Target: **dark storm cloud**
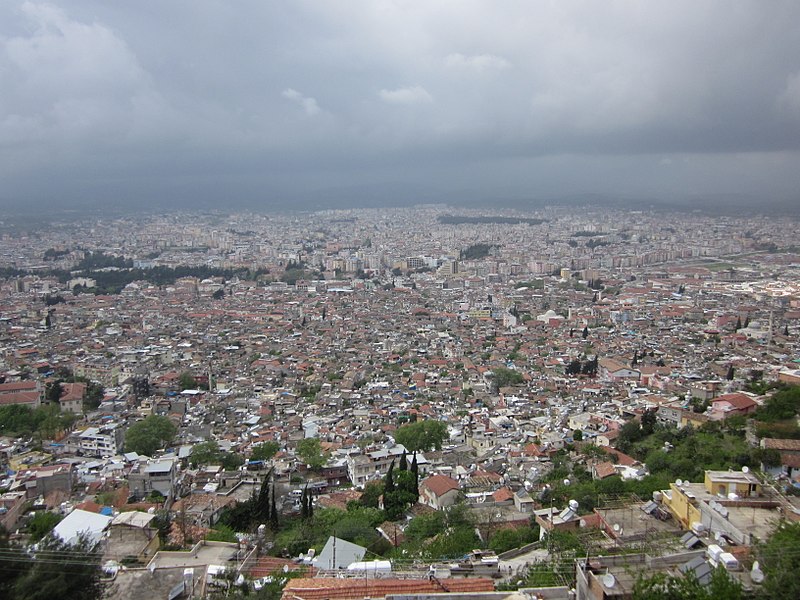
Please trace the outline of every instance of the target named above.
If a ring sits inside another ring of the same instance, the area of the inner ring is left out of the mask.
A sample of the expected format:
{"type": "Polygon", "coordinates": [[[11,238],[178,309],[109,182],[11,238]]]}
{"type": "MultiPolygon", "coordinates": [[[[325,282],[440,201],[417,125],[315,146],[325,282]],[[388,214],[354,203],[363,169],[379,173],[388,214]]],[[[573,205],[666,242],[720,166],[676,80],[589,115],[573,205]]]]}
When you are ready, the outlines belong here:
{"type": "Polygon", "coordinates": [[[0,199],[136,199],[137,194],[165,201],[223,198],[299,197],[341,188],[376,194],[381,185],[455,197],[461,192],[523,196],[585,191],[662,194],[738,191],[786,195],[800,183],[800,6],[795,2],[577,2],[401,1],[321,2],[206,1],[113,3],[72,0],[68,2],[5,2],[0,10],[0,199]]]}

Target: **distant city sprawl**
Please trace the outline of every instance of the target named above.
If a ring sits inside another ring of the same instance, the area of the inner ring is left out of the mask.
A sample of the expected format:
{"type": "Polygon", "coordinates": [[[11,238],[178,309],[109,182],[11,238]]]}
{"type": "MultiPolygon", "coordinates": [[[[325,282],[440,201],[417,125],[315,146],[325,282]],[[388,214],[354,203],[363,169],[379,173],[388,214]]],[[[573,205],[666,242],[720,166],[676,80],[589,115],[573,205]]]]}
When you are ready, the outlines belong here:
{"type": "Polygon", "coordinates": [[[53,579],[52,586],[80,585],[88,598],[236,596],[357,599],[395,595],[494,593],[500,598],[655,598],[659,592],[687,598],[796,597],[792,563],[800,554],[798,475],[800,464],[800,254],[791,219],[557,206],[530,211],[424,205],[407,208],[334,210],[269,214],[212,212],[66,220],[3,231],[0,252],[0,572],[0,597],[26,598],[54,573],[74,571],[74,578],[53,579]]]}

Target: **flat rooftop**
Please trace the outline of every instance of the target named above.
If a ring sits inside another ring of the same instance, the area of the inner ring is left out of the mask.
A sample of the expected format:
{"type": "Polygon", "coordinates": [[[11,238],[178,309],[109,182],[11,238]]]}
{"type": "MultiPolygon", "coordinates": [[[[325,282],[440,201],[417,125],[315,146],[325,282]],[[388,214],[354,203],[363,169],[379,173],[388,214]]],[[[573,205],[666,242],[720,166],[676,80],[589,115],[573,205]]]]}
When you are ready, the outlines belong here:
{"type": "Polygon", "coordinates": [[[237,545],[227,544],[207,544],[198,546],[196,551],[158,551],[148,565],[148,569],[153,568],[157,569],[181,567],[204,567],[208,565],[225,565],[234,560],[237,552],[237,545]]]}

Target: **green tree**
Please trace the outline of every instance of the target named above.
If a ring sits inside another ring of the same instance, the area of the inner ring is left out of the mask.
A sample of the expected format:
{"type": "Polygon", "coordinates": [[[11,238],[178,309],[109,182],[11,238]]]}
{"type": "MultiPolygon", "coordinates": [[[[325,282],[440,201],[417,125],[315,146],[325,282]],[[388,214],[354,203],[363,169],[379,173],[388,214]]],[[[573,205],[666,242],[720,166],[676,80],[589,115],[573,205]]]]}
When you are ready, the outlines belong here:
{"type": "MultiPolygon", "coordinates": [[[[55,538],[48,537],[39,543],[36,553],[36,559],[29,562],[29,569],[19,574],[14,583],[9,600],[19,599],[32,600],[51,600],[55,598],[67,598],[71,600],[98,600],[102,597],[104,585],[101,581],[101,553],[98,546],[83,538],[75,545],[67,544],[55,538]]],[[[6,562],[8,557],[1,557],[0,564],[6,562]]]]}
{"type": "Polygon", "coordinates": [[[105,394],[104,387],[100,383],[93,381],[86,381],[86,390],[83,402],[85,408],[91,410],[98,408],[105,394]]]}
{"type": "Polygon", "coordinates": [[[236,543],[237,539],[234,531],[227,525],[218,523],[214,528],[210,530],[205,539],[208,541],[218,541],[223,542],[236,543]]]}
{"type": "Polygon", "coordinates": [[[522,374],[515,370],[502,367],[498,367],[492,370],[493,377],[492,382],[492,386],[495,391],[508,386],[520,385],[525,382],[522,374]]]}
{"type": "Polygon", "coordinates": [[[171,518],[168,510],[158,510],[155,514],[152,524],[157,530],[161,546],[166,546],[168,542],[171,528],[171,518]]]}
{"type": "Polygon", "coordinates": [[[327,455],[323,453],[320,440],[317,438],[305,438],[297,443],[296,451],[301,460],[314,469],[318,469],[326,463],[327,459],[327,455]]]}
{"type": "Polygon", "coordinates": [[[34,412],[29,406],[17,405],[10,405],[0,406],[0,434],[24,435],[32,433],[36,427],[34,412]]]}
{"type": "Polygon", "coordinates": [[[62,381],[59,379],[47,384],[45,391],[45,401],[58,406],[60,398],[63,393],[62,386],[61,388],[62,381]]]}
{"type": "Polygon", "coordinates": [[[418,465],[416,451],[413,455],[412,461],[410,467],[410,471],[414,477],[414,488],[413,492],[416,497],[419,497],[419,469],[418,465]]]}
{"type": "Polygon", "coordinates": [[[800,580],[797,576],[797,558],[800,554],[800,523],[782,522],[765,543],[759,545],[757,552],[761,568],[765,575],[763,587],[766,597],[776,600],[793,600],[800,597],[800,580]]]}
{"type": "Polygon", "coordinates": [[[378,508],[380,496],[384,493],[384,481],[368,481],[366,484],[359,500],[360,504],[366,507],[378,508]]]}
{"type": "Polygon", "coordinates": [[[191,372],[185,371],[179,376],[179,385],[182,390],[190,389],[194,389],[197,387],[197,383],[191,372]]]}
{"type": "Polygon", "coordinates": [[[195,445],[192,449],[190,457],[190,463],[192,467],[203,466],[213,464],[220,464],[222,457],[222,453],[216,441],[210,440],[195,445]]]}
{"type": "Polygon", "coordinates": [[[384,493],[384,506],[388,520],[396,520],[402,517],[408,507],[416,503],[418,499],[418,495],[414,493],[415,487],[415,479],[414,474],[409,471],[398,471],[396,475],[396,482],[390,490],[389,485],[389,476],[388,472],[386,486],[384,493]]]}
{"type": "Polygon", "coordinates": [[[15,597],[13,590],[16,580],[29,570],[31,565],[31,557],[18,546],[12,545],[8,531],[4,527],[0,526],[0,598],[14,599],[15,597]]]}
{"type": "Polygon", "coordinates": [[[55,526],[62,520],[61,516],[55,513],[47,511],[42,511],[35,514],[28,523],[28,530],[32,541],[36,542],[52,531],[55,526]]]}
{"type": "Polygon", "coordinates": [[[657,420],[656,419],[656,409],[649,409],[644,411],[641,418],[641,431],[644,436],[652,434],[655,428],[657,420]]]}
{"type": "Polygon", "coordinates": [[[510,528],[504,528],[492,534],[489,543],[489,547],[497,553],[501,553],[539,540],[539,529],[537,525],[535,528],[528,527],[510,528]]]}
{"type": "Polygon", "coordinates": [[[447,427],[445,423],[437,420],[430,419],[404,425],[398,428],[395,433],[395,439],[407,449],[411,451],[427,451],[433,449],[440,450],[445,439],[447,439],[447,427]]]}
{"type": "Polygon", "coordinates": [[[445,514],[442,510],[429,513],[424,513],[412,519],[404,531],[406,538],[413,542],[421,542],[427,539],[432,538],[444,532],[446,527],[445,514]]]}
{"type": "Polygon", "coordinates": [[[643,575],[639,577],[634,585],[633,594],[633,600],[742,600],[745,596],[741,584],[730,577],[721,565],[712,573],[710,583],[706,586],[702,585],[692,573],[682,576],[677,576],[664,573],[657,573],[653,575],[643,575]]]}
{"type": "Polygon", "coordinates": [[[233,452],[221,452],[220,465],[225,471],[235,471],[244,464],[245,460],[240,454],[233,452]]]}
{"type": "Polygon", "coordinates": [[[279,527],[279,515],[276,502],[276,490],[274,484],[271,491],[270,510],[270,527],[273,531],[277,531],[279,527]]]}
{"type": "Polygon", "coordinates": [[[473,549],[480,546],[481,542],[476,533],[474,527],[468,526],[460,526],[458,527],[450,528],[432,540],[423,548],[423,556],[431,560],[435,560],[456,558],[468,553],[473,549]]]}
{"type": "Polygon", "coordinates": [[[388,494],[394,492],[395,488],[393,472],[394,472],[394,460],[390,464],[384,479],[384,494],[388,494]]]}
{"type": "Polygon", "coordinates": [[[177,432],[177,428],[168,418],[157,415],[150,415],[143,420],[131,425],[126,432],[126,441],[125,445],[128,452],[136,452],[143,455],[152,456],[159,449],[168,446],[172,441],[177,432]]]}
{"type": "Polygon", "coordinates": [[[766,400],[762,406],[756,412],[756,419],[762,421],[769,422],[773,422],[790,419],[794,418],[800,410],[800,386],[790,386],[776,392],[766,400]]]}
{"type": "Polygon", "coordinates": [[[753,459],[762,464],[768,468],[773,468],[781,465],[782,459],[779,451],[773,448],[766,448],[764,449],[758,448],[753,451],[753,459]]]}
{"type": "Polygon", "coordinates": [[[628,452],[632,444],[642,439],[645,436],[639,423],[637,420],[632,420],[627,422],[620,428],[618,437],[617,446],[622,452],[628,452]]]}
{"type": "Polygon", "coordinates": [[[269,440],[254,447],[252,451],[251,458],[253,460],[263,460],[265,461],[270,459],[279,451],[280,447],[278,442],[269,440]]]}

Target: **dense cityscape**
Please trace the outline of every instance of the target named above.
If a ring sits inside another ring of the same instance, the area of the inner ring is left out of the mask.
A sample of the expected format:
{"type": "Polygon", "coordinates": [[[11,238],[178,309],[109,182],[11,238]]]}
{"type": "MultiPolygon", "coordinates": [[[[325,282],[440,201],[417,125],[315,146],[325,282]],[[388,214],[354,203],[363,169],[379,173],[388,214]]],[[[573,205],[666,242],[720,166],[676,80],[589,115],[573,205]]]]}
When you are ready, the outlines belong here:
{"type": "Polygon", "coordinates": [[[200,211],[114,217],[52,218],[37,224],[3,224],[0,252],[0,525],[0,590],[28,598],[78,585],[87,598],[249,597],[295,599],[428,598],[431,594],[506,600],[662,597],[669,590],[685,598],[798,597],[792,565],[800,550],[800,257],[796,219],[576,206],[482,210],[432,204],[409,207],[272,213],[200,211]]]}
{"type": "Polygon", "coordinates": [[[119,2],[100,0],[7,0],[0,3],[0,600],[797,600],[800,596],[800,135],[800,5],[796,0],[673,0],[666,2],[423,0],[191,0],[119,2]]]}

